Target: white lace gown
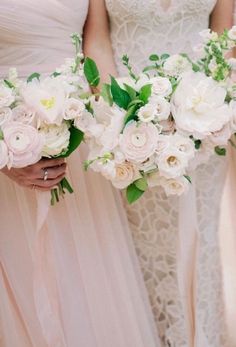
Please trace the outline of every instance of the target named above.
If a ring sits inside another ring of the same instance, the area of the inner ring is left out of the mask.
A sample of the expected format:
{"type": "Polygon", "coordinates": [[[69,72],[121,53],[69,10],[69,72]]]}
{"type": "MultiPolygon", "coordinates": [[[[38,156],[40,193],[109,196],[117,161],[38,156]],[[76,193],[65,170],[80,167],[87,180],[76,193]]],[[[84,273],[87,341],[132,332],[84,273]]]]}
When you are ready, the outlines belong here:
{"type": "MultiPolygon", "coordinates": [[[[224,158],[213,158],[212,162],[197,169],[194,191],[185,199],[167,198],[160,188],[148,192],[138,202],[131,206],[125,204],[134,241],[148,291],[157,327],[163,346],[178,347],[219,347],[228,346],[225,330],[224,319],[224,306],[222,296],[222,283],[218,229],[218,220],[220,204],[220,199],[224,182],[226,162],[224,158]],[[182,221],[178,220],[181,213],[182,221]]],[[[178,53],[185,52],[192,53],[192,48],[198,40],[198,32],[208,27],[210,14],[216,4],[215,0],[105,0],[110,19],[112,41],[119,74],[123,76],[127,73],[120,60],[123,54],[128,54],[131,62],[139,71],[148,64],[148,56],[153,53],[178,53]]]]}

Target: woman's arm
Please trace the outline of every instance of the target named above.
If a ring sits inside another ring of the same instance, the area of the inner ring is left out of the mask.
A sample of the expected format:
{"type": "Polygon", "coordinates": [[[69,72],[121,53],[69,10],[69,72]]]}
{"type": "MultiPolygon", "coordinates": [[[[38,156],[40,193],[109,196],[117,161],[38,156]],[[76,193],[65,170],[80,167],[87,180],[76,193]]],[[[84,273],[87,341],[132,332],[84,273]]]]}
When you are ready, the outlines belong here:
{"type": "Polygon", "coordinates": [[[218,0],[214,9],[211,15],[210,22],[210,28],[214,31],[220,33],[222,33],[224,29],[232,27],[233,23],[234,2],[234,0],[218,0]]]}
{"type": "Polygon", "coordinates": [[[95,60],[98,66],[100,73],[102,82],[109,80],[109,74],[116,76],[117,74],[113,54],[110,38],[109,23],[104,0],[90,0],[89,9],[87,20],[84,29],[84,51],[85,55],[95,60]]]}

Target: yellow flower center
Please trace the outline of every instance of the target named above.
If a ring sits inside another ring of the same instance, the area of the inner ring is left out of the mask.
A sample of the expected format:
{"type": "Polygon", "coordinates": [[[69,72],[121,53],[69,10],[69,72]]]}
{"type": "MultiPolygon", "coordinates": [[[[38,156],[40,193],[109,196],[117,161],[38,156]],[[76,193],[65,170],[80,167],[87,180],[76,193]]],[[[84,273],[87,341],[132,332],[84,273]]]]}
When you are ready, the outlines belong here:
{"type": "Polygon", "coordinates": [[[55,105],[55,101],[56,103],[55,97],[51,97],[50,99],[41,99],[40,101],[43,106],[48,110],[54,107],[55,105]]]}

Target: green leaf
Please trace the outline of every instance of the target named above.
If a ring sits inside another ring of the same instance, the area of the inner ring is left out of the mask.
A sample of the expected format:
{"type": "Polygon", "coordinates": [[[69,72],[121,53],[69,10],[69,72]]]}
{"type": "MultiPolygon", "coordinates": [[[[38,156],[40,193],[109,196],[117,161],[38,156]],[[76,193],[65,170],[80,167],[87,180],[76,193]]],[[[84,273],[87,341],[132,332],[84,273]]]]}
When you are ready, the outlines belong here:
{"type": "Polygon", "coordinates": [[[129,186],[128,187],[126,190],[126,195],[128,203],[131,204],[138,200],[144,193],[145,192],[137,188],[135,184],[134,183],[129,186]]]}
{"type": "Polygon", "coordinates": [[[96,63],[91,59],[87,57],[85,60],[84,65],[84,73],[88,82],[91,87],[96,87],[99,85],[100,81],[100,77],[98,69],[96,63]]]}
{"type": "Polygon", "coordinates": [[[165,60],[169,58],[171,56],[168,54],[162,54],[161,56],[161,60],[165,60]]]}
{"type": "Polygon", "coordinates": [[[199,72],[201,70],[199,65],[198,65],[194,63],[192,65],[192,70],[195,72],[199,72]]]}
{"type": "Polygon", "coordinates": [[[153,55],[150,55],[149,60],[152,61],[158,61],[159,60],[159,56],[155,54],[151,54],[153,55]]]}
{"type": "Polygon", "coordinates": [[[149,71],[156,70],[157,70],[157,66],[155,65],[150,65],[152,66],[148,66],[144,68],[142,72],[145,73],[149,71]]]}
{"type": "Polygon", "coordinates": [[[124,121],[124,125],[125,125],[131,121],[136,119],[137,118],[136,115],[137,105],[134,105],[130,107],[125,116],[124,121]]]}
{"type": "Polygon", "coordinates": [[[216,147],[215,148],[215,153],[220,156],[225,156],[226,154],[226,148],[222,148],[218,146],[216,147]]]}
{"type": "Polygon", "coordinates": [[[76,150],[82,141],[84,137],[84,133],[76,128],[72,126],[69,130],[70,132],[70,140],[68,148],[66,152],[66,153],[63,154],[58,156],[60,158],[65,158],[69,156],[70,154],[76,150]]]}
{"type": "Polygon", "coordinates": [[[58,72],[54,72],[50,75],[55,78],[61,75],[62,74],[58,72]]]}
{"type": "Polygon", "coordinates": [[[202,141],[201,143],[201,140],[196,140],[194,141],[195,145],[195,149],[198,150],[200,149],[202,141]]]}
{"type": "Polygon", "coordinates": [[[31,74],[27,79],[27,83],[29,83],[33,81],[33,79],[41,80],[40,79],[40,74],[35,72],[36,73],[31,74]]]}
{"type": "Polygon", "coordinates": [[[140,190],[144,192],[146,191],[148,187],[147,180],[143,177],[139,179],[134,182],[134,185],[140,190]]]}
{"type": "Polygon", "coordinates": [[[111,107],[113,103],[113,99],[111,93],[111,88],[109,84],[103,84],[102,87],[101,95],[106,102],[107,102],[111,107]]]}
{"type": "Polygon", "coordinates": [[[146,104],[147,103],[150,96],[151,96],[152,86],[151,84],[146,84],[148,85],[145,85],[141,88],[139,98],[141,100],[146,104]]]}
{"type": "Polygon", "coordinates": [[[5,79],[4,82],[7,86],[8,88],[13,89],[16,87],[9,81],[5,79]]]}
{"type": "Polygon", "coordinates": [[[129,95],[132,101],[133,100],[136,98],[137,94],[136,90],[134,89],[130,86],[126,84],[124,84],[124,86],[129,95]]]}
{"type": "Polygon", "coordinates": [[[68,180],[64,177],[61,181],[60,184],[62,188],[63,191],[66,190],[71,194],[73,193],[73,189],[68,180]]]}
{"type": "Polygon", "coordinates": [[[0,140],[3,140],[4,139],[4,135],[2,130],[1,129],[0,127],[0,140]]]}
{"type": "Polygon", "coordinates": [[[184,178],[187,179],[188,182],[191,183],[192,183],[191,177],[187,175],[184,175],[184,178]]]}
{"type": "Polygon", "coordinates": [[[113,101],[120,107],[126,110],[128,109],[128,106],[131,101],[131,99],[127,91],[121,88],[117,82],[114,77],[111,76],[111,93],[113,97],[113,101]]]}

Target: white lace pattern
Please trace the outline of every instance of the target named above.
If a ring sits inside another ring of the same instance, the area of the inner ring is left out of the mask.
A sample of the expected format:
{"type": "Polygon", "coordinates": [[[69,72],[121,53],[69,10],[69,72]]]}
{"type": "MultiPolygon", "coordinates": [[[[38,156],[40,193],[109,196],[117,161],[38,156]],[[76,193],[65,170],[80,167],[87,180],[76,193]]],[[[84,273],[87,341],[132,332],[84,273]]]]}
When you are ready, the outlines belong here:
{"type": "MultiPolygon", "coordinates": [[[[188,345],[183,310],[182,299],[179,292],[177,276],[178,204],[178,198],[167,198],[162,190],[158,188],[149,192],[138,202],[131,206],[125,204],[134,241],[148,291],[160,338],[164,347],[193,347],[188,345]]],[[[191,49],[198,39],[198,32],[208,27],[210,14],[216,2],[215,0],[106,0],[107,7],[110,19],[112,42],[119,74],[123,76],[127,73],[120,60],[123,54],[128,54],[131,61],[139,71],[148,64],[147,58],[153,53],[170,53],[187,52],[191,55],[191,49]]],[[[218,236],[217,232],[220,200],[225,174],[225,158],[214,158],[210,164],[202,165],[197,171],[197,186],[196,190],[199,231],[199,244],[197,256],[196,271],[195,333],[204,335],[207,345],[198,347],[223,347],[227,346],[224,328],[223,317],[222,282],[218,236]]]]}

